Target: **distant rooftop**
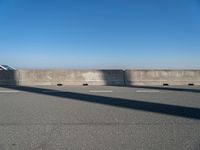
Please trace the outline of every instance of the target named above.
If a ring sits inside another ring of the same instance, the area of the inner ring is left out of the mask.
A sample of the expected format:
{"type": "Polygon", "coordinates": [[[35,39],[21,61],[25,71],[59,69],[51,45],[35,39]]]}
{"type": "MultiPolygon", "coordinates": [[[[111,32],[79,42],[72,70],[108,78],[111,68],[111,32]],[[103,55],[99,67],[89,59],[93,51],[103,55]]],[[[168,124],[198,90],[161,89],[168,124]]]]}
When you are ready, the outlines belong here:
{"type": "Polygon", "coordinates": [[[0,70],[16,70],[16,69],[10,66],[6,65],[0,65],[0,70]]]}

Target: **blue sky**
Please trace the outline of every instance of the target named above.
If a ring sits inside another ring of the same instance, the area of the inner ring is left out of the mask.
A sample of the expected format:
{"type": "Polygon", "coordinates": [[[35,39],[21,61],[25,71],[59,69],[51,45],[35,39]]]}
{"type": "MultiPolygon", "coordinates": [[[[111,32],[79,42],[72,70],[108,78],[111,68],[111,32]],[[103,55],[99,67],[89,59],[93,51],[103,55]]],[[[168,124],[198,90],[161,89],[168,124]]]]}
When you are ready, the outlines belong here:
{"type": "Polygon", "coordinates": [[[200,69],[200,0],[105,0],[0,0],[0,64],[8,64],[18,68],[37,68],[42,69],[46,68],[87,69],[168,69],[200,69]]]}

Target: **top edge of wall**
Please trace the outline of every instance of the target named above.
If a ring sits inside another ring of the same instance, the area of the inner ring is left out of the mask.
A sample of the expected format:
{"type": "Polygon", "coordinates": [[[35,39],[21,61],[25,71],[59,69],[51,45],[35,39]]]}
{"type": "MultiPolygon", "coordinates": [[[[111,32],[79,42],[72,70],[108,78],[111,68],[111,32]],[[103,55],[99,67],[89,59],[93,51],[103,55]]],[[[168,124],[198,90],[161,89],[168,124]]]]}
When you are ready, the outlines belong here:
{"type": "Polygon", "coordinates": [[[200,69],[126,69],[128,70],[124,70],[127,71],[200,71],[200,69]]]}
{"type": "Polygon", "coordinates": [[[36,71],[34,70],[43,71],[123,71],[123,69],[19,69],[15,71],[36,71]]]}

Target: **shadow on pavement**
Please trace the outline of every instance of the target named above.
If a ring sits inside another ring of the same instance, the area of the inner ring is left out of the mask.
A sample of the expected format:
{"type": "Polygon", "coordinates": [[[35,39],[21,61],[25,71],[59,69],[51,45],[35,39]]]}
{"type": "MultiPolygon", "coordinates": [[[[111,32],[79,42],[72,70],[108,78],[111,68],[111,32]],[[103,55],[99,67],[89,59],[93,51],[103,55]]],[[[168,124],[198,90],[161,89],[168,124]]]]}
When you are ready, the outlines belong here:
{"type": "Polygon", "coordinates": [[[194,108],[190,107],[173,105],[150,102],[138,100],[125,99],[121,98],[108,97],[104,96],[99,96],[87,94],[71,92],[65,91],[67,92],[61,92],[57,90],[54,90],[43,88],[23,86],[13,86],[11,87],[5,87],[11,89],[34,93],[57,97],[73,99],[73,100],[82,101],[100,104],[118,107],[138,110],[150,112],[163,114],[181,117],[195,119],[200,119],[200,109],[198,108],[194,108]],[[51,91],[47,93],[43,91],[51,91]]]}

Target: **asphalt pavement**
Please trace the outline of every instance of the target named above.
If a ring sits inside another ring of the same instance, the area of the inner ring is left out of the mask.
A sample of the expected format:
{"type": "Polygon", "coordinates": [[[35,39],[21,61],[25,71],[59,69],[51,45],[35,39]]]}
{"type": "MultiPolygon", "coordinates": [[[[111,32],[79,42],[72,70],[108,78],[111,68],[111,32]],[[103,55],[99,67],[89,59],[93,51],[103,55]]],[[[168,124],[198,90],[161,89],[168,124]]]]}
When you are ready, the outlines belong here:
{"type": "Polygon", "coordinates": [[[33,87],[23,86],[19,87],[11,86],[9,87],[0,87],[0,150],[70,150],[74,149],[81,150],[156,150],[200,150],[200,86],[195,86],[191,87],[187,86],[171,87],[150,87],[142,86],[128,87],[106,86],[41,86],[33,87]]]}

